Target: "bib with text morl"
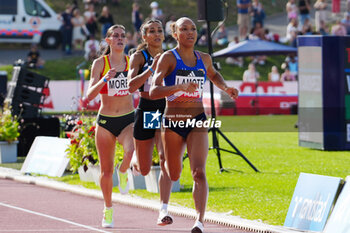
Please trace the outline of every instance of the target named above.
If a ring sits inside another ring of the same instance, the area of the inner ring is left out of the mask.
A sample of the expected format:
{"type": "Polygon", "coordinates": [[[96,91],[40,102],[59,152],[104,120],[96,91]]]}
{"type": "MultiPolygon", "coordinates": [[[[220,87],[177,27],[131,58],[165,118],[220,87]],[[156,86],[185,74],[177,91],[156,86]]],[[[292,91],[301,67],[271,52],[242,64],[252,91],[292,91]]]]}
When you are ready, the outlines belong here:
{"type": "Polygon", "coordinates": [[[198,84],[198,87],[194,93],[190,93],[182,91],[177,92],[173,95],[179,97],[194,98],[201,98],[202,96],[203,88],[205,81],[204,72],[201,70],[177,70],[176,74],[175,85],[191,82],[198,84]]]}
{"type": "Polygon", "coordinates": [[[115,76],[115,77],[109,80],[107,90],[108,88],[108,96],[126,96],[130,94],[128,90],[128,83],[127,76],[128,72],[118,72],[115,76]]]}

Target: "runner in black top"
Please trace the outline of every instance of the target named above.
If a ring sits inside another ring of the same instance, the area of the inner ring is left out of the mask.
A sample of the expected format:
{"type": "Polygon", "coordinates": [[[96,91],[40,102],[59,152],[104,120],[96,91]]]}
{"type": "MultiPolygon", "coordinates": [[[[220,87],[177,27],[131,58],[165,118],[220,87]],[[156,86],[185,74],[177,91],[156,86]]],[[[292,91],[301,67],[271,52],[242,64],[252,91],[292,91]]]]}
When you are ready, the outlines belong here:
{"type": "Polygon", "coordinates": [[[141,26],[141,31],[143,42],[138,48],[136,52],[131,56],[130,63],[130,70],[128,75],[129,79],[129,91],[133,92],[139,89],[140,93],[140,101],[135,114],[134,133],[134,140],[136,156],[137,156],[136,169],[140,171],[142,175],[146,176],[149,172],[152,164],[152,157],[154,145],[156,145],[160,160],[161,171],[159,179],[159,183],[161,207],[157,224],[160,225],[165,225],[173,223],[172,217],[167,213],[167,205],[169,200],[172,184],[172,183],[166,171],[165,167],[164,152],[161,140],[160,129],[144,129],[144,114],[154,113],[161,117],[165,107],[165,99],[163,98],[152,100],[149,96],[149,90],[151,85],[153,73],[160,55],[163,51],[162,46],[164,39],[164,34],[162,24],[159,20],[150,20],[141,26]]]}

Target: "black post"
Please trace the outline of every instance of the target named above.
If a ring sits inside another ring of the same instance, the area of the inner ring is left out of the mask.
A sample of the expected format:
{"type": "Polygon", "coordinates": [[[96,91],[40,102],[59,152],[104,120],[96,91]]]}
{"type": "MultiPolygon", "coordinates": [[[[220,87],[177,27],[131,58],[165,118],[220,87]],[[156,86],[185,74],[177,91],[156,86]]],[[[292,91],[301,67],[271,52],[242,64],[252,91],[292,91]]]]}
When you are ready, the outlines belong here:
{"type": "MultiPolygon", "coordinates": [[[[217,138],[215,123],[214,126],[211,130],[212,132],[213,148],[211,149],[215,149],[218,159],[220,170],[221,171],[223,170],[223,166],[222,166],[220,150],[218,149],[219,147],[219,142],[217,138]]],[[[210,80],[210,89],[211,107],[211,111],[212,119],[215,119],[216,117],[215,105],[214,100],[214,87],[212,82],[210,80]]],[[[212,43],[211,32],[210,25],[210,21],[207,20],[206,23],[207,23],[208,43],[208,52],[211,57],[213,52],[212,43]]]]}
{"type": "MultiPolygon", "coordinates": [[[[208,149],[214,149],[218,158],[219,165],[220,169],[220,172],[227,171],[227,170],[223,168],[221,158],[220,150],[238,155],[242,157],[256,172],[260,172],[234,145],[220,130],[220,129],[215,128],[215,123],[213,128],[209,129],[212,133],[213,146],[208,149]],[[219,143],[217,135],[217,132],[228,142],[235,151],[230,151],[219,147],[219,143]]],[[[211,105],[211,109],[212,119],[215,119],[216,117],[215,105],[214,100],[214,87],[212,82],[210,80],[210,87],[211,105]]],[[[206,20],[207,25],[208,45],[208,52],[211,57],[213,53],[212,42],[210,24],[210,20],[206,20]]],[[[214,63],[214,59],[212,58],[213,59],[213,63],[214,63]]]]}

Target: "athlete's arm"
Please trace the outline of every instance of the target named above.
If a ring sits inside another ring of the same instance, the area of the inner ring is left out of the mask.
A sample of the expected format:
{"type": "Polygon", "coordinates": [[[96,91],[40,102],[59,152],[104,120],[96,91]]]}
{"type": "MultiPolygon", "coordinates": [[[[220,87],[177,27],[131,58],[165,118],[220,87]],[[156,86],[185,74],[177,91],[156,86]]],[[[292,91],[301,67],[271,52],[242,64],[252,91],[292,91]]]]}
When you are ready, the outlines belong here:
{"type": "Polygon", "coordinates": [[[103,78],[99,79],[100,75],[102,72],[104,64],[103,57],[102,57],[95,60],[94,61],[92,65],[90,79],[89,85],[86,96],[88,100],[89,101],[93,100],[99,93],[102,88],[106,83],[104,80],[108,81],[109,80],[115,76],[116,72],[115,68],[110,69],[103,78]]]}
{"type": "MultiPolygon", "coordinates": [[[[128,80],[129,92],[132,93],[134,92],[144,84],[148,78],[152,75],[152,71],[149,69],[146,70],[142,73],[138,75],[139,72],[145,62],[145,60],[143,56],[141,51],[137,52],[131,56],[130,61],[130,69],[128,72],[128,80]]],[[[152,64],[152,69],[154,70],[155,66],[154,68],[152,64]]]]}
{"type": "Polygon", "coordinates": [[[228,87],[225,82],[224,79],[221,74],[217,71],[216,71],[214,67],[213,68],[212,60],[209,54],[204,53],[200,53],[207,71],[207,77],[219,88],[224,91],[233,99],[237,99],[238,97],[238,91],[236,88],[232,87],[228,87]]]}
{"type": "Polygon", "coordinates": [[[158,99],[163,98],[167,96],[169,96],[179,91],[183,91],[191,93],[195,92],[198,87],[198,84],[191,82],[184,84],[175,85],[171,86],[163,86],[162,83],[164,78],[172,72],[175,68],[176,64],[176,59],[171,53],[165,52],[159,59],[155,73],[153,78],[152,83],[150,90],[150,97],[153,99],[158,99]]]}

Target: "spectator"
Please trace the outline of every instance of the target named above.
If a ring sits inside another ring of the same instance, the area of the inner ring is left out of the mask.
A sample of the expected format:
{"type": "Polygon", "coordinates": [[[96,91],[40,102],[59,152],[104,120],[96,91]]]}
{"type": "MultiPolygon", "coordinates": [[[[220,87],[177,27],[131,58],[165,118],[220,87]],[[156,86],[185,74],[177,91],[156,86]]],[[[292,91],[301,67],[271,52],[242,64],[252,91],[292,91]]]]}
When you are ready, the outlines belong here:
{"type": "Polygon", "coordinates": [[[62,21],[62,25],[60,29],[62,36],[62,51],[66,53],[67,55],[71,54],[72,44],[72,38],[73,26],[71,21],[72,17],[71,12],[72,6],[70,5],[66,5],[66,10],[58,16],[62,21]]]}
{"type": "Polygon", "coordinates": [[[88,32],[85,26],[85,22],[84,17],[81,16],[80,13],[79,9],[75,9],[73,12],[73,16],[71,20],[73,27],[73,40],[75,49],[79,50],[82,49],[83,49],[83,42],[86,38],[86,36],[88,33],[88,32]]]}
{"type": "Polygon", "coordinates": [[[343,26],[340,20],[337,20],[335,25],[332,26],[331,31],[331,35],[340,36],[345,36],[347,33],[345,26],[343,26]]]}
{"type": "Polygon", "coordinates": [[[327,18],[327,10],[328,4],[324,1],[326,0],[317,0],[314,5],[315,11],[315,23],[316,31],[320,31],[320,22],[322,21],[326,22],[327,18]]]}
{"type": "Polygon", "coordinates": [[[264,35],[265,37],[265,32],[260,23],[258,21],[253,28],[252,28],[249,36],[248,37],[249,40],[259,39],[263,40],[265,39],[264,35]]]}
{"type": "Polygon", "coordinates": [[[101,38],[105,38],[108,30],[113,24],[114,26],[114,22],[112,14],[110,14],[110,13],[107,6],[104,6],[102,9],[101,15],[98,19],[98,22],[102,24],[101,33],[101,38]]]}
{"type": "Polygon", "coordinates": [[[291,45],[293,42],[296,38],[297,33],[298,31],[297,26],[298,28],[298,22],[296,18],[295,18],[291,19],[291,20],[287,26],[286,32],[286,36],[287,42],[288,40],[291,45]]]}
{"type": "Polygon", "coordinates": [[[252,10],[251,14],[252,16],[252,27],[255,27],[256,23],[260,23],[263,28],[264,24],[265,14],[262,3],[257,0],[253,0],[252,6],[252,10]]]}
{"type": "Polygon", "coordinates": [[[264,28],[264,36],[265,40],[270,41],[272,41],[279,42],[279,38],[278,37],[276,41],[275,36],[274,34],[270,32],[270,30],[266,28],[265,30],[264,28]]]}
{"type": "Polygon", "coordinates": [[[287,5],[286,3],[287,18],[289,23],[292,19],[297,19],[298,13],[298,9],[295,3],[295,0],[288,0],[287,5]]]}
{"type": "Polygon", "coordinates": [[[127,54],[128,54],[129,50],[136,47],[137,44],[133,37],[133,35],[129,32],[127,32],[126,35],[126,45],[124,49],[124,53],[127,54]]]}
{"type": "Polygon", "coordinates": [[[27,65],[31,68],[43,68],[45,62],[42,58],[41,60],[40,54],[38,50],[38,48],[36,44],[32,44],[29,52],[27,56],[27,65]]]}
{"type": "Polygon", "coordinates": [[[72,2],[71,9],[71,15],[73,15],[74,10],[79,9],[77,0],[73,0],[72,2]]]}
{"type": "Polygon", "coordinates": [[[325,25],[325,21],[322,20],[320,23],[320,27],[319,31],[320,35],[326,36],[324,35],[329,35],[329,30],[326,24],[325,25]]]}
{"type": "Polygon", "coordinates": [[[135,33],[139,34],[141,25],[142,25],[143,20],[143,16],[140,12],[140,7],[138,3],[133,3],[132,8],[132,22],[134,29],[135,33]]]}
{"type": "Polygon", "coordinates": [[[277,67],[276,66],[272,66],[271,71],[268,75],[268,81],[272,82],[276,82],[280,81],[280,75],[277,67]]]}
{"type": "Polygon", "coordinates": [[[88,10],[84,12],[84,16],[86,24],[86,26],[89,32],[89,34],[95,35],[97,29],[96,16],[96,12],[94,11],[94,7],[93,3],[89,3],[88,6],[88,10]]]}
{"type": "MultiPolygon", "coordinates": [[[[225,62],[228,64],[234,65],[238,65],[239,67],[243,67],[244,61],[242,57],[229,57],[225,59],[225,62]]],[[[235,36],[233,41],[231,41],[228,45],[228,47],[230,47],[234,46],[239,43],[239,38],[236,36],[235,36]]]]}
{"type": "Polygon", "coordinates": [[[345,12],[347,13],[344,13],[344,17],[341,21],[341,22],[344,26],[346,29],[347,35],[350,35],[350,14],[349,12],[345,12]]]}
{"type": "Polygon", "coordinates": [[[203,46],[207,45],[207,32],[208,34],[207,28],[207,24],[203,24],[199,31],[198,35],[198,39],[197,43],[199,46],[203,46]]]}
{"type": "Polygon", "coordinates": [[[98,57],[98,51],[100,50],[100,46],[98,41],[94,38],[94,35],[89,35],[88,37],[89,39],[85,42],[84,49],[85,52],[84,57],[87,61],[92,61],[98,57]]]}
{"type": "Polygon", "coordinates": [[[231,41],[228,45],[228,47],[231,47],[239,43],[240,43],[239,39],[236,35],[233,40],[234,41],[231,41]]]}
{"type": "Polygon", "coordinates": [[[249,29],[249,13],[251,5],[251,0],[237,0],[237,4],[238,14],[237,22],[239,29],[239,39],[242,40],[246,39],[249,29]]]}
{"type": "Polygon", "coordinates": [[[303,34],[301,35],[312,35],[313,33],[312,27],[311,23],[309,19],[305,19],[304,24],[302,27],[301,33],[303,34]]]}
{"type": "Polygon", "coordinates": [[[299,0],[298,6],[299,12],[299,21],[301,28],[304,24],[305,19],[310,19],[310,12],[311,8],[309,0],[299,0]]]}
{"type": "Polygon", "coordinates": [[[244,71],[243,78],[243,82],[251,82],[256,83],[260,77],[259,73],[256,71],[255,66],[253,63],[250,63],[248,67],[248,70],[244,71]]]}
{"type": "MultiPolygon", "coordinates": [[[[254,28],[251,29],[251,32],[248,37],[249,40],[264,40],[265,38],[265,32],[263,28],[262,28],[260,23],[258,22],[257,22],[254,28]]],[[[256,64],[257,63],[260,65],[264,65],[267,58],[266,56],[254,56],[256,57],[252,57],[253,61],[252,63],[256,64]]]]}
{"type": "Polygon", "coordinates": [[[291,73],[288,67],[285,67],[285,71],[282,73],[280,81],[282,82],[287,81],[296,81],[296,76],[291,73]]]}
{"type": "Polygon", "coordinates": [[[159,7],[159,6],[158,2],[154,1],[150,4],[151,10],[152,8],[151,19],[156,19],[162,21],[163,21],[163,16],[164,18],[162,10],[159,7]]]}
{"type": "Polygon", "coordinates": [[[176,17],[173,15],[171,15],[169,21],[166,22],[165,27],[165,42],[167,46],[167,48],[173,48],[176,44],[176,40],[173,38],[171,28],[172,23],[175,23],[176,21],[176,17]]]}
{"type": "Polygon", "coordinates": [[[288,56],[285,60],[286,64],[285,68],[286,67],[288,67],[290,72],[296,77],[297,77],[298,73],[298,63],[297,58],[293,55],[288,56]]]}
{"type": "Polygon", "coordinates": [[[346,6],[347,12],[350,12],[350,0],[347,0],[346,2],[346,6]]]}
{"type": "Polygon", "coordinates": [[[228,34],[224,24],[222,24],[219,28],[217,33],[216,44],[222,46],[227,45],[228,43],[228,34]]]}

